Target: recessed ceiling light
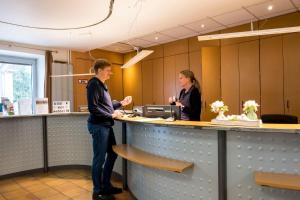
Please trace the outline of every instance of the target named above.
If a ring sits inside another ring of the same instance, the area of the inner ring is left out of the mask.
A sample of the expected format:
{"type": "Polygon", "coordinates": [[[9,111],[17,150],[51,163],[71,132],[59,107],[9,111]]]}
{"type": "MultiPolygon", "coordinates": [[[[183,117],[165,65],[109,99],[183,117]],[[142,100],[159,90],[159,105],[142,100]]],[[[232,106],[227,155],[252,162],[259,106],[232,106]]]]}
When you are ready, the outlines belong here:
{"type": "Polygon", "coordinates": [[[273,10],[273,5],[269,5],[267,9],[270,11],[273,10]]]}
{"type": "Polygon", "coordinates": [[[203,24],[201,24],[201,28],[204,28],[206,26],[203,24]]]}
{"type": "Polygon", "coordinates": [[[155,40],[158,40],[160,38],[157,36],[156,35],[155,40]]]}

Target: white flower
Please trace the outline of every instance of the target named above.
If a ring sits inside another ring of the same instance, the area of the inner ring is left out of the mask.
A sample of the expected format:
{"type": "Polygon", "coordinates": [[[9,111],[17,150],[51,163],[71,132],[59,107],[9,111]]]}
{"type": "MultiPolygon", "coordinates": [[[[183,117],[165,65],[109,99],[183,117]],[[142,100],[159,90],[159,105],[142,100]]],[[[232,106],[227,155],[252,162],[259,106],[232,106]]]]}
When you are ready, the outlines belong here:
{"type": "Polygon", "coordinates": [[[243,106],[243,110],[245,113],[254,112],[252,111],[257,112],[258,108],[259,105],[254,101],[256,100],[249,100],[245,102],[243,106]]]}
{"type": "Polygon", "coordinates": [[[223,101],[216,100],[218,101],[213,102],[211,105],[211,111],[215,113],[217,113],[221,111],[225,111],[224,112],[228,110],[228,108],[226,105],[225,106],[223,101]]]}

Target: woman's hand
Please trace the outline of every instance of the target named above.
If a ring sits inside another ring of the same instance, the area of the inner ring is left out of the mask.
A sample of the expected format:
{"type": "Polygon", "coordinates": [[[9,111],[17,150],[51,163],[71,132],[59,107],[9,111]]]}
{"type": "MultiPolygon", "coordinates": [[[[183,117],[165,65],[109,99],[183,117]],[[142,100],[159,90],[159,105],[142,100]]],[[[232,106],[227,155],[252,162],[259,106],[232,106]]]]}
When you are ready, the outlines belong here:
{"type": "Polygon", "coordinates": [[[174,103],[177,105],[175,106],[179,106],[184,107],[183,104],[178,101],[174,103]]]}
{"type": "Polygon", "coordinates": [[[128,96],[124,98],[125,99],[120,102],[122,105],[122,106],[126,106],[130,104],[132,101],[132,97],[130,96],[128,96]]]}

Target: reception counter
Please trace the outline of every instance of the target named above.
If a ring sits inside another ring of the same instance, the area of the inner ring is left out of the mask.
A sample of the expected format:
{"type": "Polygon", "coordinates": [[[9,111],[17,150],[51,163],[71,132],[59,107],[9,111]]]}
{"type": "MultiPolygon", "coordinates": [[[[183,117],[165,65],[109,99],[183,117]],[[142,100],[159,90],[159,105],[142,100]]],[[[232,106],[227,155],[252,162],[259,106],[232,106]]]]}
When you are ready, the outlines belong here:
{"type": "MultiPolygon", "coordinates": [[[[230,200],[241,199],[266,200],[270,199],[277,200],[295,200],[300,198],[298,176],[300,172],[300,125],[279,125],[265,124],[260,128],[230,127],[215,126],[207,122],[189,122],[183,121],[167,122],[162,120],[139,118],[119,118],[114,127],[117,143],[126,145],[132,150],[138,150],[138,154],[121,154],[125,159],[118,158],[114,171],[123,175],[123,187],[128,187],[139,200],[158,199],[177,199],[230,200]],[[184,163],[191,164],[179,171],[162,166],[157,168],[157,158],[164,166],[164,160],[184,163]],[[134,155],[146,155],[141,163],[137,161],[134,155]],[[153,163],[146,161],[153,158],[153,163]],[[290,177],[296,177],[293,181],[290,177]],[[281,180],[279,185],[277,179],[281,180]]],[[[47,170],[58,166],[90,165],[92,157],[91,139],[86,127],[87,113],[71,113],[62,115],[53,115],[10,117],[0,118],[0,176],[5,176],[18,172],[39,169],[47,170]]]]}

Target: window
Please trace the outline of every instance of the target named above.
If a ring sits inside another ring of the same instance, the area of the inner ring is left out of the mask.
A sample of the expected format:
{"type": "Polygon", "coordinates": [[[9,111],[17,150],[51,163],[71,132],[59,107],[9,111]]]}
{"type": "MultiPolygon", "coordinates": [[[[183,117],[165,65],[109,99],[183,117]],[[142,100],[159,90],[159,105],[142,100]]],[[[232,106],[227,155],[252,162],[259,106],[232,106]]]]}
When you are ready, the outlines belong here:
{"type": "Polygon", "coordinates": [[[0,97],[8,97],[11,102],[16,102],[21,99],[35,99],[36,95],[36,80],[37,60],[35,59],[23,57],[16,57],[4,55],[0,55],[0,97]]]}

